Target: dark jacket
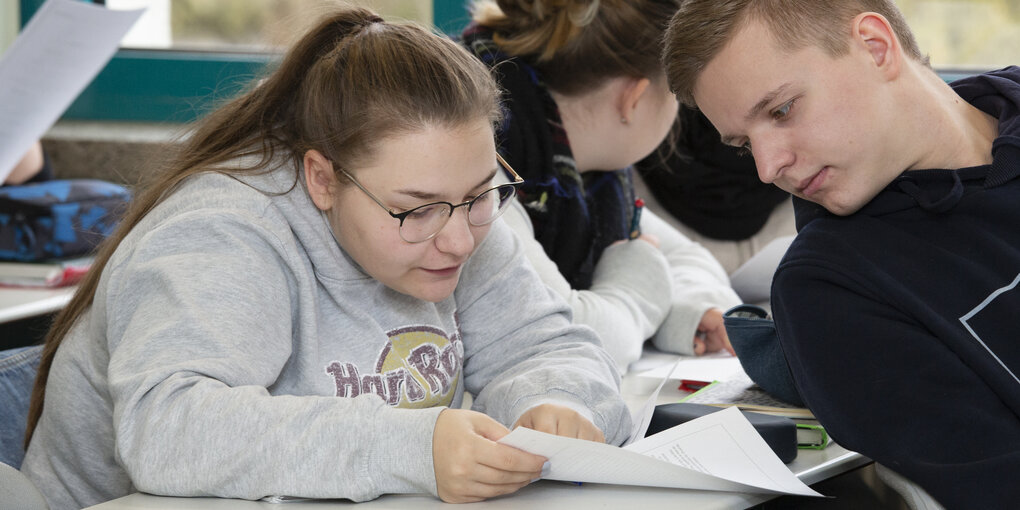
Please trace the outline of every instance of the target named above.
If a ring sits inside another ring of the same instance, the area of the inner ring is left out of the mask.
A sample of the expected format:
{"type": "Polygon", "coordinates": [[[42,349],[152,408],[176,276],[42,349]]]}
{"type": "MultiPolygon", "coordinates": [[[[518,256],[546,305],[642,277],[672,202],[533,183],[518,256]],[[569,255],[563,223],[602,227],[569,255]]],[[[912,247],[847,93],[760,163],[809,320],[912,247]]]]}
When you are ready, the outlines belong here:
{"type": "Polygon", "coordinates": [[[795,199],[799,235],[774,275],[772,302],[780,339],[801,396],[836,440],[915,481],[948,508],[1014,508],[1020,498],[1020,336],[1020,68],[1014,67],[952,83],[956,92],[973,105],[999,119],[999,135],[992,146],[993,164],[969,168],[906,171],[855,214],[838,218],[815,204],[795,199]]]}
{"type": "Polygon", "coordinates": [[[753,157],[748,154],[741,154],[741,149],[723,144],[718,132],[700,111],[682,106],[679,112],[679,124],[659,149],[634,166],[662,207],[686,226],[709,238],[723,240],[744,240],[759,232],[777,206],[789,199],[789,194],[774,185],[762,183],[759,179],[753,157]]]}

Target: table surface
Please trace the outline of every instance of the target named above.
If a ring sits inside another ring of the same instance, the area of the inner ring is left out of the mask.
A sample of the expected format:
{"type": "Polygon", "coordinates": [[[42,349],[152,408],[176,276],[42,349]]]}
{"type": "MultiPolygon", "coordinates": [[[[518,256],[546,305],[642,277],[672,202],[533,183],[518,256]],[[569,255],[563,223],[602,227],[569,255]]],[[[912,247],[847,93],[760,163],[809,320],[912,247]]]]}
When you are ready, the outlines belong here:
{"type": "MultiPolygon", "coordinates": [[[[688,508],[709,509],[745,509],[772,499],[775,495],[751,494],[599,484],[577,485],[558,481],[540,480],[513,494],[472,504],[472,508],[483,508],[487,510],[533,510],[537,508],[576,509],[614,509],[636,506],[643,510],[688,508]]],[[[262,510],[281,507],[269,502],[232,499],[165,497],[136,493],[89,508],[97,510],[262,510]]],[[[833,442],[825,450],[799,450],[797,458],[787,465],[801,480],[810,485],[865,465],[872,461],[833,442]]],[[[356,506],[370,510],[420,510],[454,507],[429,495],[386,495],[371,501],[356,504],[346,500],[304,500],[288,503],[309,510],[332,510],[356,506]]],[[[638,372],[674,362],[678,356],[647,349],[644,355],[623,379],[621,391],[633,413],[643,406],[660,381],[634,375],[638,372]]],[[[668,381],[660,392],[656,403],[672,403],[687,395],[668,381]]]]}
{"type": "Polygon", "coordinates": [[[63,308],[71,299],[76,287],[65,287],[53,289],[43,288],[30,288],[0,287],[0,323],[4,323],[57,311],[63,308]]]}

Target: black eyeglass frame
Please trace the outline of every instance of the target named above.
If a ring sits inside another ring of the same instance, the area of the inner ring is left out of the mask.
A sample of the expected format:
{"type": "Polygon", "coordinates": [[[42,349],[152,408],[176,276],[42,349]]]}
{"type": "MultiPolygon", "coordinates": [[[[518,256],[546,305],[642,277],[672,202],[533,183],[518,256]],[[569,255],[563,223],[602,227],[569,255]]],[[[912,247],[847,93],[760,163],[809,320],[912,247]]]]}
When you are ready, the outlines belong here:
{"type": "MultiPolygon", "coordinates": [[[[338,169],[357,187],[383,209],[392,217],[399,220],[398,231],[405,242],[415,244],[427,241],[435,237],[445,226],[457,208],[467,206],[469,211],[477,199],[489,192],[503,187],[510,186],[516,196],[516,187],[525,182],[508,163],[497,153],[496,158],[499,164],[510,173],[513,178],[513,182],[501,184],[489,188],[478,194],[472,199],[456,205],[452,203],[444,201],[431,202],[402,212],[395,212],[387,206],[378,198],[368,190],[348,172],[342,168],[338,169]],[[403,237],[401,229],[406,218],[417,210],[432,207],[438,205],[447,205],[450,209],[446,221],[434,232],[424,239],[417,241],[410,241],[403,237]]],[[[502,214],[503,210],[484,223],[478,224],[471,221],[470,214],[467,215],[468,223],[474,226],[483,226],[494,221],[502,214]]]]}

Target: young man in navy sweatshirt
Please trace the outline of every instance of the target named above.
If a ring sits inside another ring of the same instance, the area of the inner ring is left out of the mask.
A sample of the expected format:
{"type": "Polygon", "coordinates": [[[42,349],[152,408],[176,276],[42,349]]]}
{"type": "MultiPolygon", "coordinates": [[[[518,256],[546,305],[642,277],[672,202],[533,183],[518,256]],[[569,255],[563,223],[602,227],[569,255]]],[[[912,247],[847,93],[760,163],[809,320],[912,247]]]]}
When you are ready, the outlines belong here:
{"type": "Polygon", "coordinates": [[[780,340],[801,396],[836,440],[919,484],[947,508],[1008,508],[1020,500],[1020,371],[1020,109],[1020,68],[1011,67],[947,84],[932,71],[892,0],[689,0],[672,19],[664,58],[671,87],[683,103],[699,107],[729,145],[742,146],[753,156],[761,179],[794,194],[799,234],[773,279],[772,304],[780,340]]]}

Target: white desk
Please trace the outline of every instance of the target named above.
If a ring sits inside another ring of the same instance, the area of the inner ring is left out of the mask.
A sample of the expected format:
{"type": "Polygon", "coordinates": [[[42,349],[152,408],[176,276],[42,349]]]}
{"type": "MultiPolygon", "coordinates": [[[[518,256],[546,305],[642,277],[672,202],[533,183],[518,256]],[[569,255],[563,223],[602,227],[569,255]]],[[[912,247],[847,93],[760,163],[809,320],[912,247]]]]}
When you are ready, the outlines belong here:
{"type": "Polygon", "coordinates": [[[0,323],[4,323],[60,310],[70,301],[76,287],[67,287],[52,289],[0,287],[0,323]]]}
{"type": "MultiPolygon", "coordinates": [[[[772,499],[777,496],[613,485],[587,484],[580,486],[562,482],[544,480],[532,484],[513,494],[469,505],[487,510],[532,510],[543,508],[588,510],[599,509],[639,508],[643,510],[690,508],[705,509],[745,509],[772,499]]],[[[285,507],[265,502],[230,499],[161,497],[137,493],[89,508],[94,510],[266,510],[270,509],[331,510],[355,507],[368,510],[422,510],[444,508],[466,508],[462,505],[447,504],[429,495],[386,495],[371,501],[357,504],[344,500],[312,500],[288,503],[285,507]]],[[[824,450],[799,450],[797,458],[787,466],[802,480],[810,485],[868,464],[870,460],[833,443],[824,450]]],[[[627,374],[620,389],[632,411],[638,410],[657,386],[659,381],[627,374]]],[[[644,370],[675,361],[677,356],[647,350],[645,356],[632,369],[644,370]]],[[[676,402],[686,394],[668,381],[659,394],[658,403],[676,402]]]]}

